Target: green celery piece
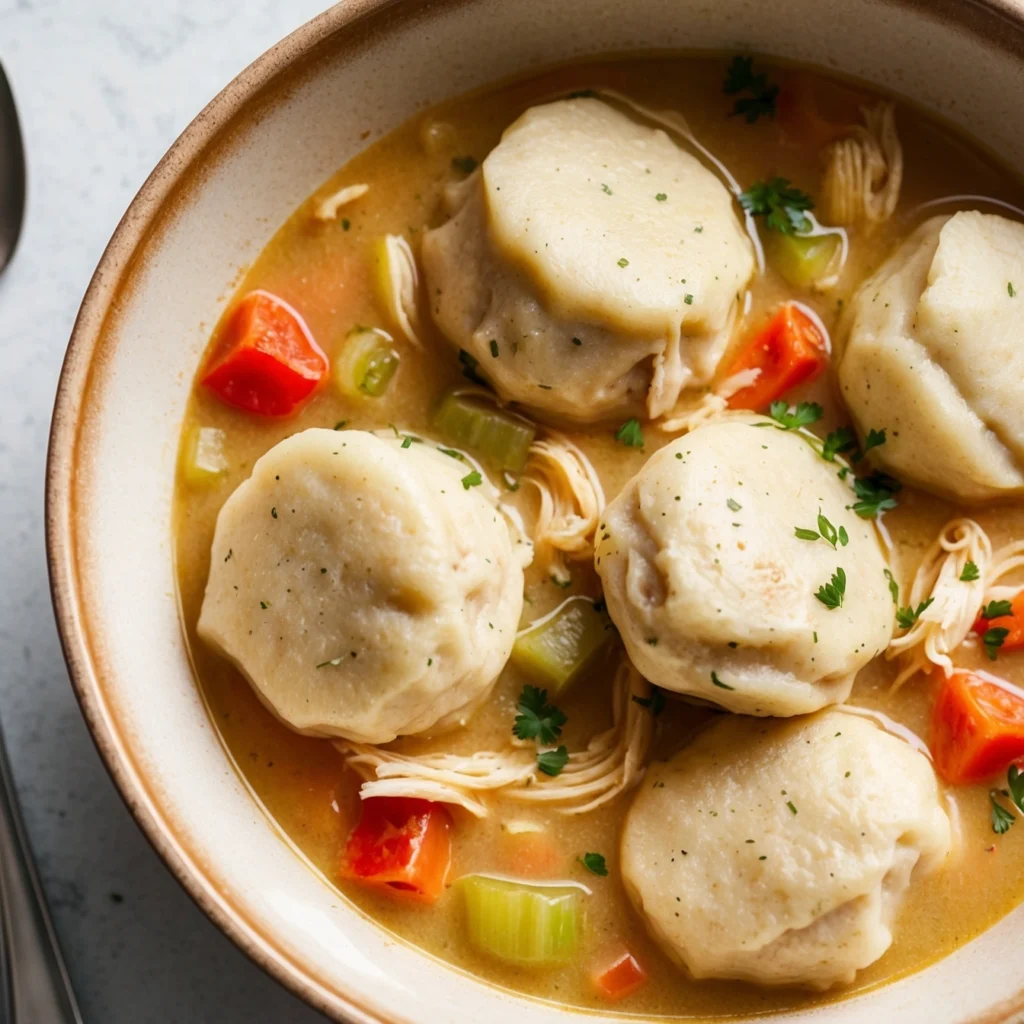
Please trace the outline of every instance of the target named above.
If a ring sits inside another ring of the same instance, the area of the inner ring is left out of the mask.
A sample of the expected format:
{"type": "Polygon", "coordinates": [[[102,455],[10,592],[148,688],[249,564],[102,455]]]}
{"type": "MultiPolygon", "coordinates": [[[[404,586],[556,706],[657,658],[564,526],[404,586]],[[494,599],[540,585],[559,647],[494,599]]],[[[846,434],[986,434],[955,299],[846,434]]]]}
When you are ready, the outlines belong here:
{"type": "Polygon", "coordinates": [[[386,333],[373,329],[359,329],[349,335],[334,366],[334,380],[344,395],[355,397],[360,396],[379,397],[384,394],[398,366],[399,356],[386,333]]]}
{"type": "Polygon", "coordinates": [[[807,235],[794,234],[790,235],[777,232],[765,232],[764,244],[769,264],[793,287],[807,288],[825,277],[837,254],[841,242],[838,234],[807,235]]]}
{"type": "Polygon", "coordinates": [[[225,432],[217,428],[193,426],[189,430],[182,444],[180,462],[181,471],[185,481],[189,486],[197,488],[208,487],[218,482],[228,470],[228,462],[224,454],[225,432]]]}
{"type": "Polygon", "coordinates": [[[604,651],[614,634],[610,619],[596,609],[592,600],[582,596],[572,596],[551,613],[518,635],[513,646],[511,660],[514,665],[554,696],[558,696],[569,688],[604,651]]]}
{"type": "Polygon", "coordinates": [[[509,964],[531,967],[555,966],[572,959],[579,949],[583,930],[583,889],[571,886],[537,885],[479,875],[467,875],[456,883],[463,893],[469,941],[475,948],[509,964]]]}
{"type": "Polygon", "coordinates": [[[535,426],[524,418],[494,407],[473,395],[460,393],[456,390],[446,393],[433,415],[433,426],[440,436],[453,447],[473,452],[496,469],[517,473],[522,471],[527,461],[528,451],[536,432],[535,426]]]}

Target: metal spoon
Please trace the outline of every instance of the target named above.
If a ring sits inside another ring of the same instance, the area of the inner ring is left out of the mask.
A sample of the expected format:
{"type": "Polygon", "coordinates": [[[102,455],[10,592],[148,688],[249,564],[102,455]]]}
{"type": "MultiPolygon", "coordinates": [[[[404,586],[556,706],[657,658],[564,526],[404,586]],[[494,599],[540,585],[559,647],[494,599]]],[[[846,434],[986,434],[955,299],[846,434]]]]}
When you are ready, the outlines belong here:
{"type": "Polygon", "coordinates": [[[2,67],[0,67],[0,273],[7,266],[14,252],[20,233],[24,215],[26,195],[26,171],[23,142],[13,95],[2,67]]]}
{"type": "MultiPolygon", "coordinates": [[[[0,1024],[83,1024],[45,901],[20,815],[1,729],[0,734],[0,1024]]],[[[9,84],[0,66],[0,273],[7,266],[15,249],[23,221],[26,188],[24,151],[17,114],[9,84]]]]}

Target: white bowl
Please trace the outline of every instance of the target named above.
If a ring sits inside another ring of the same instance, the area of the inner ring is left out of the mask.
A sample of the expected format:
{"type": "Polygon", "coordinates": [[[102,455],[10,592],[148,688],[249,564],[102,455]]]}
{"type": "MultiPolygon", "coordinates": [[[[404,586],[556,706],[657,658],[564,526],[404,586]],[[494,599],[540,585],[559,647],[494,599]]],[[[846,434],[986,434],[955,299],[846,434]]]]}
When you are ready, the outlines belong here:
{"type": "MultiPolygon", "coordinates": [[[[298,202],[352,155],[426,105],[512,73],[585,55],[642,50],[748,50],[833,67],[876,83],[967,129],[1010,164],[1024,167],[1024,8],[1007,0],[789,0],[782,4],[755,0],[348,0],[278,44],[229,85],[186,130],[149,178],[118,227],[88,289],[68,350],[53,419],[47,486],[48,545],[54,602],[72,679],[97,745],[134,815],[170,868],[211,918],[266,970],[337,1020],[430,1022],[484,1020],[494,1024],[590,1019],[541,1001],[527,1001],[460,972],[385,933],[315,872],[257,804],[229,762],[194,683],[179,621],[172,556],[171,514],[177,442],[191,382],[209,333],[247,262],[253,259],[298,202]]],[[[974,942],[923,972],[847,1001],[779,1017],[783,1020],[957,1024],[1016,1020],[1024,1017],[1024,977],[1017,950],[1024,941],[1024,906],[974,942]]]]}

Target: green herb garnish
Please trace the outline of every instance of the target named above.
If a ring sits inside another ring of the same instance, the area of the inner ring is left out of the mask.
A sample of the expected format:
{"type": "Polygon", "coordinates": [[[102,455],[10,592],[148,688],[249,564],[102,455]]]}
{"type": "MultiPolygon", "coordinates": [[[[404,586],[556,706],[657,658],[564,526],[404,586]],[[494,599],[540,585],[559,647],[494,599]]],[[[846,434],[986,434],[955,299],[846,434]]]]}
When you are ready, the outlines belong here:
{"type": "Polygon", "coordinates": [[[723,91],[727,96],[746,92],[750,95],[737,99],[730,116],[741,116],[750,124],[755,123],[761,116],[775,117],[775,104],[779,91],[779,86],[769,82],[765,73],[754,74],[752,57],[735,56],[727,70],[723,91]]]}
{"type": "Polygon", "coordinates": [[[631,699],[635,703],[650,710],[653,717],[658,717],[663,711],[666,705],[666,698],[664,693],[660,688],[653,689],[651,697],[646,698],[633,695],[631,699]]]}
{"type": "Polygon", "coordinates": [[[856,448],[857,442],[853,431],[848,427],[841,427],[828,434],[824,442],[821,454],[823,459],[831,462],[835,461],[836,456],[856,448]]]}
{"type": "Polygon", "coordinates": [[[982,640],[986,653],[990,660],[995,661],[998,655],[998,651],[1002,646],[1006,638],[1009,633],[1009,629],[1002,627],[991,627],[982,635],[982,640]]]}
{"type": "Polygon", "coordinates": [[[587,870],[596,875],[601,877],[605,877],[609,874],[604,855],[592,852],[587,852],[581,857],[577,858],[578,862],[584,866],[587,870]]]}
{"type": "Polygon", "coordinates": [[[898,608],[896,612],[896,620],[898,625],[901,629],[908,630],[917,622],[921,615],[934,601],[934,597],[931,597],[919,603],[916,609],[910,606],[906,607],[898,608]]]}
{"type": "Polygon", "coordinates": [[[615,433],[615,439],[622,444],[628,447],[643,447],[644,441],[642,430],[640,423],[635,417],[626,421],[615,433]]]}
{"type": "Polygon", "coordinates": [[[982,608],[981,617],[985,619],[994,619],[1012,614],[1012,603],[1008,600],[995,600],[990,602],[982,608]]]}
{"type": "Polygon", "coordinates": [[[820,538],[824,540],[836,551],[837,543],[845,547],[849,541],[848,533],[842,525],[837,529],[819,509],[817,520],[818,530],[795,527],[795,536],[800,539],[811,541],[815,541],[820,538]]]}
{"type": "Polygon", "coordinates": [[[480,472],[474,469],[460,480],[464,488],[467,492],[471,487],[478,486],[482,483],[482,476],[480,472]]]}
{"type": "Polygon", "coordinates": [[[993,832],[999,835],[1006,833],[1016,820],[1012,812],[1003,807],[996,799],[996,795],[995,791],[990,791],[991,817],[991,823],[993,832]]]}
{"type": "Polygon", "coordinates": [[[888,568],[884,569],[884,573],[888,581],[888,588],[893,600],[894,604],[899,605],[899,586],[892,573],[888,568]]]}
{"type": "Polygon", "coordinates": [[[763,217],[766,228],[787,235],[807,233],[813,225],[805,211],[813,209],[814,204],[810,196],[793,186],[787,178],[778,177],[756,183],[738,197],[743,209],[755,217],[763,217]]]}
{"type": "Polygon", "coordinates": [[[834,610],[842,606],[846,588],[846,573],[839,566],[828,584],[822,585],[815,594],[816,598],[830,610],[834,610]]]}
{"type": "Polygon", "coordinates": [[[965,565],[959,577],[960,581],[969,582],[977,581],[980,577],[980,573],[977,565],[972,561],[968,561],[965,565]]]}
{"type": "Polygon", "coordinates": [[[560,735],[567,718],[561,709],[547,703],[547,691],[528,684],[523,687],[517,706],[518,713],[512,728],[514,735],[523,740],[536,739],[543,744],[553,743],[560,735]]]}
{"type": "Polygon", "coordinates": [[[714,686],[728,690],[736,690],[733,686],[726,684],[719,679],[715,671],[711,671],[711,680],[714,686]]]}
{"type": "Polygon", "coordinates": [[[540,771],[545,774],[553,777],[559,775],[569,760],[569,755],[566,747],[562,745],[555,750],[542,752],[537,757],[537,764],[540,771]]]}
{"type": "Polygon", "coordinates": [[[887,474],[878,472],[866,477],[854,478],[853,487],[855,494],[859,500],[849,507],[861,518],[873,518],[883,512],[896,507],[897,502],[894,496],[901,490],[902,484],[887,474]]]}

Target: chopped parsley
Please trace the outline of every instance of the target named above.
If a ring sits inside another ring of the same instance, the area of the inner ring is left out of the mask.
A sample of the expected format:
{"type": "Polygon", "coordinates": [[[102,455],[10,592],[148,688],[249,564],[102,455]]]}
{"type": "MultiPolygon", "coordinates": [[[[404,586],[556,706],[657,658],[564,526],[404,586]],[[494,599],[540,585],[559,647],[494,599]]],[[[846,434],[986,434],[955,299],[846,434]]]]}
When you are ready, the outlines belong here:
{"type": "Polygon", "coordinates": [[[614,435],[616,440],[625,446],[639,448],[644,446],[644,440],[641,426],[639,422],[636,418],[632,418],[623,423],[614,435]]]}
{"type": "Polygon", "coordinates": [[[480,472],[476,470],[473,470],[460,480],[464,488],[467,492],[471,487],[478,486],[482,483],[482,476],[480,472]]]}
{"type": "Polygon", "coordinates": [[[547,691],[528,684],[523,687],[517,706],[519,713],[515,719],[512,729],[514,735],[523,740],[536,739],[543,744],[553,743],[560,735],[567,718],[561,710],[547,702],[547,691]]]}
{"type": "Polygon", "coordinates": [[[897,503],[895,496],[903,487],[899,482],[887,474],[876,472],[869,476],[853,479],[853,490],[859,500],[849,507],[861,518],[874,518],[883,512],[896,507],[897,503]]]}
{"type": "Polygon", "coordinates": [[[684,303],[688,305],[692,305],[694,300],[693,294],[689,293],[684,295],[684,303]]]}
{"type": "Polygon", "coordinates": [[[985,619],[994,619],[1012,614],[1012,603],[1008,600],[995,600],[990,602],[982,608],[981,617],[985,619]]]}
{"type": "Polygon", "coordinates": [[[977,581],[980,577],[980,573],[977,565],[972,561],[967,561],[959,577],[960,581],[967,582],[972,582],[977,581]]]}
{"type": "Polygon", "coordinates": [[[1016,296],[1016,290],[1012,282],[1007,282],[1007,289],[1008,295],[1012,298],[1016,296]]]}
{"type": "Polygon", "coordinates": [[[1018,769],[1016,765],[1009,766],[1007,782],[1009,795],[1015,806],[1024,813],[1024,774],[1018,769]]]}
{"type": "Polygon", "coordinates": [[[740,511],[742,507],[736,500],[730,497],[727,501],[727,506],[731,511],[736,512],[740,511]]]}
{"type": "Polygon", "coordinates": [[[787,800],[786,805],[793,815],[796,815],[798,812],[796,807],[792,800],[787,800]]]}
{"type": "Polygon", "coordinates": [[[555,750],[547,751],[537,754],[537,764],[540,771],[545,774],[553,777],[559,775],[568,761],[569,755],[566,747],[562,745],[555,750]]]}
{"type": "Polygon", "coordinates": [[[452,158],[451,165],[455,170],[463,174],[468,175],[472,173],[478,165],[476,159],[469,155],[465,156],[457,156],[452,158]]]}
{"type": "Polygon", "coordinates": [[[848,533],[842,525],[837,529],[819,509],[817,520],[818,530],[796,527],[795,534],[797,538],[813,542],[820,538],[826,541],[833,549],[837,551],[837,543],[845,547],[849,541],[848,533]]]}
{"type": "Polygon", "coordinates": [[[921,615],[934,601],[934,597],[931,597],[919,603],[916,609],[910,606],[899,608],[896,611],[896,622],[901,629],[908,630],[918,621],[921,615]]]}
{"type": "Polygon", "coordinates": [[[813,210],[814,204],[810,196],[793,186],[787,178],[777,177],[763,182],[757,182],[739,196],[739,201],[743,209],[754,217],[763,217],[765,228],[787,235],[805,233],[811,229],[812,223],[805,211],[813,210]]]}
{"type": "Polygon", "coordinates": [[[1016,820],[1014,814],[1002,806],[996,799],[996,791],[992,790],[989,795],[991,807],[991,823],[993,832],[999,835],[1006,833],[1016,820]]]}
{"type": "Polygon", "coordinates": [[[666,698],[664,692],[660,689],[654,688],[650,697],[641,697],[633,695],[631,699],[635,703],[650,710],[653,717],[658,717],[663,711],[666,705],[666,698]]]}
{"type": "Polygon", "coordinates": [[[715,671],[711,671],[711,680],[714,686],[727,690],[736,690],[733,686],[726,684],[720,680],[715,671]]]}
{"type": "Polygon", "coordinates": [[[602,192],[608,195],[612,195],[613,193],[610,187],[606,184],[602,182],[601,187],[602,192]]]}
{"type": "Polygon", "coordinates": [[[1009,629],[1002,627],[991,627],[982,635],[982,640],[986,653],[990,660],[995,661],[998,655],[998,651],[1002,646],[1009,633],[1009,629]]]}
{"type": "Polygon", "coordinates": [[[888,568],[884,569],[884,573],[888,581],[888,588],[893,600],[893,604],[899,605],[899,586],[892,573],[888,568]]]}
{"type": "Polygon", "coordinates": [[[404,449],[410,448],[414,440],[412,436],[406,435],[403,439],[401,444],[401,448],[404,449]]]}
{"type": "Polygon", "coordinates": [[[344,231],[350,230],[351,222],[349,218],[343,218],[341,224],[342,222],[342,227],[344,231]]]}
{"type": "Polygon", "coordinates": [[[830,582],[821,586],[814,596],[830,611],[842,607],[846,588],[846,574],[842,568],[838,567],[836,571],[832,576],[830,582]]]}
{"type": "Polygon", "coordinates": [[[460,349],[459,354],[459,360],[463,367],[463,375],[475,383],[485,387],[490,386],[487,380],[478,373],[479,364],[478,360],[469,353],[464,350],[460,349]]]}
{"type": "Polygon", "coordinates": [[[753,57],[735,56],[728,68],[722,91],[727,95],[748,94],[737,99],[730,116],[742,116],[748,124],[756,123],[761,116],[775,117],[775,104],[779,91],[779,86],[769,82],[765,73],[753,73],[753,57]]]}
{"type": "Polygon", "coordinates": [[[629,266],[629,261],[626,257],[622,257],[617,261],[617,265],[621,268],[625,268],[629,266]]]}
{"type": "Polygon", "coordinates": [[[802,402],[792,408],[785,401],[779,400],[772,402],[769,408],[769,415],[774,424],[778,429],[789,430],[797,429],[808,426],[818,421],[824,412],[819,404],[812,402],[802,402]]]}
{"type": "Polygon", "coordinates": [[[827,461],[834,462],[837,456],[858,447],[855,435],[851,428],[844,426],[830,432],[824,441],[821,456],[827,461]]]}
{"type": "Polygon", "coordinates": [[[873,428],[868,431],[863,449],[854,456],[853,461],[857,462],[864,458],[867,452],[874,448],[881,446],[886,442],[886,429],[878,430],[873,428]]]}
{"type": "Polygon", "coordinates": [[[337,431],[343,429],[347,424],[348,420],[339,420],[335,425],[333,429],[337,431]]]}
{"type": "Polygon", "coordinates": [[[578,862],[582,865],[589,871],[594,874],[601,877],[605,877],[609,874],[604,855],[592,852],[587,852],[581,857],[577,858],[578,862]]]}
{"type": "Polygon", "coordinates": [[[490,351],[493,358],[499,358],[499,347],[498,343],[496,339],[491,339],[489,343],[490,351]]]}
{"type": "Polygon", "coordinates": [[[658,193],[655,197],[656,201],[661,202],[665,202],[667,199],[667,194],[663,193],[658,193]]]}

